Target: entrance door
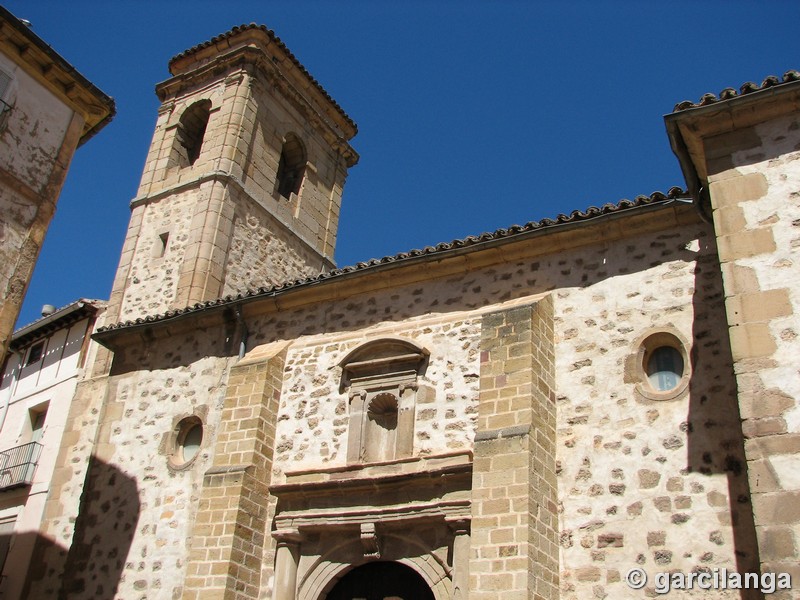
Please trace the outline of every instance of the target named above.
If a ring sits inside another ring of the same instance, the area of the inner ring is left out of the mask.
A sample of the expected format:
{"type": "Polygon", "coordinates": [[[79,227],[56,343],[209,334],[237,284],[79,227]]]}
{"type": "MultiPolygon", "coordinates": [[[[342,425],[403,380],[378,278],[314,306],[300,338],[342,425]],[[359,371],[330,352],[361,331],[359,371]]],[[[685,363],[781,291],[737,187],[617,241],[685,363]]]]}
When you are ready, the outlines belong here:
{"type": "Polygon", "coordinates": [[[421,576],[411,568],[400,563],[392,562],[371,562],[356,568],[347,573],[326,596],[326,600],[434,600],[433,593],[421,576]]]}

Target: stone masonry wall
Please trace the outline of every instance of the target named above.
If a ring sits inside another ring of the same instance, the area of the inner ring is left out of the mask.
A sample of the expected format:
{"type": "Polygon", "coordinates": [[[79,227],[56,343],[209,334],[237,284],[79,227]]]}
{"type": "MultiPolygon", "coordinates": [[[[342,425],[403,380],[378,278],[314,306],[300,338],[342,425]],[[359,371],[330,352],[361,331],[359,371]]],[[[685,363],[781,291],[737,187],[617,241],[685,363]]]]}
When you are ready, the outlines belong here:
{"type": "Polygon", "coordinates": [[[800,263],[796,256],[800,243],[800,120],[794,115],[706,140],[709,168],[710,189],[725,281],[725,291],[730,323],[730,336],[738,383],[754,509],[763,571],[791,572],[795,581],[800,580],[797,556],[800,551],[800,480],[796,458],[800,450],[800,385],[798,381],[797,357],[800,350],[800,292],[792,283],[800,280],[800,263]]]}
{"type": "Polygon", "coordinates": [[[327,265],[310,247],[291,239],[292,233],[260,205],[239,191],[232,190],[236,204],[232,235],[228,254],[226,260],[222,295],[237,294],[256,287],[276,285],[297,279],[316,275],[327,269],[327,265]]]}
{"type": "Polygon", "coordinates": [[[111,377],[104,376],[82,383],[73,404],[73,430],[65,431],[62,464],[53,481],[54,495],[47,505],[49,528],[46,534],[57,542],[45,549],[47,570],[35,575],[30,588],[31,597],[55,597],[59,592],[70,597],[173,598],[181,593],[187,566],[191,536],[204,476],[211,465],[228,375],[229,359],[206,355],[217,343],[201,329],[189,336],[159,340],[157,353],[150,347],[132,347],[129,358],[142,368],[126,373],[119,360],[111,377]],[[203,437],[199,454],[186,466],[172,467],[171,460],[176,426],[181,419],[194,415],[204,422],[203,437]],[[63,568],[63,574],[52,566],[63,568]]]}
{"type": "Polygon", "coordinates": [[[563,288],[555,292],[558,425],[558,470],[561,525],[560,533],[563,599],[626,597],[631,593],[623,579],[628,570],[638,566],[647,572],[652,590],[655,573],[672,570],[688,571],[718,568],[753,570],[757,563],[730,352],[726,337],[720,279],[713,237],[704,233],[691,240],[676,232],[663,232],[645,244],[627,243],[600,252],[590,262],[565,262],[565,272],[581,269],[606,270],[630,257],[653,262],[635,276],[609,277],[588,288],[563,288]],[[692,372],[686,392],[673,399],[651,400],[638,393],[636,380],[642,380],[641,361],[635,362],[641,337],[667,328],[687,342],[692,372]]]}
{"type": "Polygon", "coordinates": [[[398,336],[411,341],[430,351],[429,365],[417,385],[429,387],[433,392],[417,397],[413,455],[439,454],[471,447],[477,409],[479,324],[475,319],[449,319],[439,316],[434,318],[423,317],[400,324],[360,330],[351,335],[325,336],[311,336],[292,346],[288,356],[276,436],[276,454],[273,483],[282,482],[284,471],[320,467],[343,466],[347,464],[348,396],[341,386],[341,370],[337,365],[349,352],[365,342],[387,336],[398,336]]]}
{"type": "MultiPolygon", "coordinates": [[[[423,383],[434,390],[431,403],[416,406],[415,452],[433,455],[472,446],[480,391],[480,347],[484,315],[551,298],[554,351],[553,383],[557,402],[556,441],[561,589],[565,597],[581,598],[595,594],[626,595],[619,578],[627,568],[642,564],[649,570],[737,567],[736,550],[752,557],[747,535],[748,497],[741,484],[746,475],[737,428],[731,368],[712,235],[688,210],[662,211],[655,219],[676,218],[673,229],[636,234],[637,223],[628,223],[628,238],[612,245],[599,243],[532,259],[527,258],[428,281],[406,283],[395,275],[392,288],[247,318],[249,359],[266,343],[288,341],[276,430],[272,483],[280,482],[286,470],[329,467],[344,464],[347,444],[346,400],[339,388],[338,360],[360,343],[387,336],[403,336],[431,351],[423,383]],[[642,401],[629,377],[630,357],[638,352],[634,341],[654,328],[672,326],[691,345],[693,375],[687,393],[677,400],[642,401]]],[[[224,402],[229,359],[221,358],[227,334],[212,328],[127,345],[115,358],[114,417],[103,424],[106,437],[99,458],[138,483],[139,521],[121,575],[119,597],[169,598],[178,593],[193,541],[191,530],[202,492],[201,481],[212,465],[224,402]],[[199,406],[207,406],[203,451],[190,470],[172,473],[160,448],[176,419],[199,406]]],[[[269,593],[270,573],[262,565],[261,594],[269,593]]],[[[265,562],[271,562],[275,540],[264,540],[265,562]]],[[[529,518],[541,518],[547,504],[530,508],[529,518]]],[[[533,425],[538,445],[542,425],[533,425]]]]}
{"type": "Polygon", "coordinates": [[[137,209],[140,231],[145,232],[136,239],[127,276],[127,283],[119,320],[125,320],[149,314],[157,314],[171,308],[176,296],[180,270],[190,237],[190,228],[195,205],[209,195],[210,190],[208,186],[199,190],[190,190],[160,201],[143,205],[137,209]],[[164,234],[169,235],[165,249],[161,238],[164,234]]]}

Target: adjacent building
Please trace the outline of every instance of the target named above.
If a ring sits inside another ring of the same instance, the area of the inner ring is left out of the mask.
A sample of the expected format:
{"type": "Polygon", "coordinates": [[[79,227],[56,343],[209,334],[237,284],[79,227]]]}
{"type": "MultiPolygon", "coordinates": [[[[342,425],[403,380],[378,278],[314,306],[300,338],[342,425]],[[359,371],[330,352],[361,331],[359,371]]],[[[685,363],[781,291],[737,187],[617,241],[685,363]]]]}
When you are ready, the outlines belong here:
{"type": "MultiPolygon", "coordinates": [[[[161,106],[103,326],[93,336],[104,348],[75,389],[25,589],[30,597],[322,600],[346,598],[573,599],[655,595],[655,573],[787,573],[800,583],[800,483],[796,468],[800,437],[796,356],[800,353],[800,266],[797,228],[800,218],[800,77],[796,72],[677,106],[665,123],[689,190],[675,189],[340,268],[332,266],[344,180],[359,157],[350,144],[356,125],[271,30],[253,25],[233,29],[170,60],[170,78],[156,87],[161,106]],[[633,591],[625,576],[635,566],[650,576],[643,591],[633,591]]],[[[717,591],[720,598],[762,597],[761,578],[757,589],[717,591]]],[[[792,590],[778,589],[775,598],[792,598],[792,590]]]]}
{"type": "Polygon", "coordinates": [[[4,363],[0,383],[0,574],[0,598],[19,598],[44,517],[44,507],[50,488],[71,402],[85,365],[92,362],[96,345],[90,339],[105,309],[105,302],[82,299],[60,309],[47,306],[41,319],[16,331],[11,340],[9,352],[4,363]]]}
{"type": "Polygon", "coordinates": [[[72,157],[76,149],[104,127],[115,114],[114,102],[84,77],[26,24],[0,6],[0,353],[5,354],[26,291],[72,157]]]}

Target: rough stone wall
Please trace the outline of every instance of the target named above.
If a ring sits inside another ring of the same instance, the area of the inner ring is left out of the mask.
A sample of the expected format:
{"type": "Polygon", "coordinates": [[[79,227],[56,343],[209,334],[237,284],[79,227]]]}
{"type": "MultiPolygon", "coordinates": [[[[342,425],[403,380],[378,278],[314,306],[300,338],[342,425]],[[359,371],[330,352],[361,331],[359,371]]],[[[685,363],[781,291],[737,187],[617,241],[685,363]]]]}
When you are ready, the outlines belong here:
{"type": "Polygon", "coordinates": [[[140,233],[136,238],[124,280],[125,289],[119,320],[125,320],[182,307],[188,302],[186,289],[196,285],[197,275],[189,267],[197,261],[193,247],[202,244],[202,230],[206,228],[204,211],[208,204],[220,204],[221,232],[214,238],[220,282],[216,282],[216,291],[210,298],[239,293],[256,287],[273,285],[318,274],[329,266],[306,245],[291,239],[292,233],[247,195],[234,186],[225,189],[223,199],[217,202],[210,198],[221,184],[207,181],[198,188],[180,192],[136,208],[131,225],[135,224],[140,233]],[[167,235],[166,248],[162,238],[167,235]]]}
{"type": "Polygon", "coordinates": [[[800,291],[790,285],[800,279],[800,263],[797,259],[800,218],[800,120],[794,115],[706,140],[709,168],[710,189],[725,281],[732,351],[735,360],[757,530],[763,571],[791,572],[795,581],[800,577],[797,558],[800,551],[800,481],[796,457],[800,451],[800,387],[797,376],[797,357],[800,350],[800,291]]]}
{"type": "MultiPolygon", "coordinates": [[[[217,434],[227,368],[227,360],[210,357],[196,360],[190,365],[174,369],[138,373],[131,378],[121,377],[107,405],[120,411],[121,415],[106,415],[100,434],[97,455],[125,475],[133,476],[139,488],[138,495],[140,502],[136,534],[132,536],[127,561],[117,589],[117,596],[127,598],[146,597],[163,590],[164,597],[171,597],[180,581],[174,574],[186,572],[187,547],[191,534],[204,474],[211,465],[213,444],[217,434]],[[177,470],[168,465],[168,439],[180,418],[194,414],[203,416],[205,422],[201,452],[188,468],[177,470]]],[[[100,507],[114,505],[114,490],[106,489],[105,502],[97,501],[100,507]]]]}
{"type": "Polygon", "coordinates": [[[290,349],[276,435],[276,455],[273,482],[282,482],[284,471],[347,465],[348,399],[346,391],[341,388],[341,370],[337,365],[351,350],[368,341],[388,336],[398,336],[414,342],[430,351],[429,363],[417,386],[430,388],[431,393],[417,395],[413,456],[451,452],[471,446],[477,409],[479,340],[479,323],[474,317],[449,319],[440,316],[414,320],[402,324],[378,327],[332,337],[322,335],[305,338],[290,349]]]}
{"type": "Polygon", "coordinates": [[[556,291],[559,495],[561,500],[562,587],[565,598],[624,596],[631,592],[622,579],[629,568],[643,567],[651,578],[660,571],[743,567],[753,569],[755,554],[731,358],[725,332],[720,277],[713,238],[704,232],[690,237],[678,232],[665,232],[649,239],[632,240],[590,258],[564,262],[564,271],[603,272],[631,257],[653,265],[632,276],[603,278],[588,288],[567,288],[556,291]],[[686,394],[673,399],[651,401],[637,394],[635,382],[625,375],[625,366],[643,333],[671,327],[689,342],[692,373],[686,394]]]}
{"type": "Polygon", "coordinates": [[[136,238],[126,276],[127,282],[120,312],[115,318],[119,320],[134,319],[139,316],[163,312],[172,307],[176,297],[181,266],[191,234],[190,226],[196,204],[203,201],[210,193],[210,186],[196,190],[188,190],[157,202],[145,204],[137,208],[136,225],[142,233],[136,238]],[[168,234],[167,245],[163,246],[161,234],[168,234]]]}
{"type": "Polygon", "coordinates": [[[45,534],[56,542],[40,549],[46,569],[34,574],[30,586],[31,597],[54,597],[61,593],[73,597],[172,598],[182,590],[192,531],[205,472],[210,468],[225,390],[229,359],[206,355],[217,344],[200,330],[187,337],[160,340],[157,353],[150,348],[135,347],[114,366],[118,375],[100,376],[82,383],[74,400],[69,420],[73,427],[66,431],[47,511],[49,526],[45,534]],[[189,465],[179,468],[170,467],[170,440],[180,419],[198,414],[205,423],[200,453],[189,465]],[[142,370],[125,372],[125,357],[136,363],[142,370]]]}
{"type": "Polygon", "coordinates": [[[296,279],[316,275],[327,269],[327,264],[307,246],[291,238],[293,234],[272,215],[243,193],[233,191],[237,199],[229,251],[226,260],[222,295],[236,294],[258,287],[275,285],[296,279]]]}

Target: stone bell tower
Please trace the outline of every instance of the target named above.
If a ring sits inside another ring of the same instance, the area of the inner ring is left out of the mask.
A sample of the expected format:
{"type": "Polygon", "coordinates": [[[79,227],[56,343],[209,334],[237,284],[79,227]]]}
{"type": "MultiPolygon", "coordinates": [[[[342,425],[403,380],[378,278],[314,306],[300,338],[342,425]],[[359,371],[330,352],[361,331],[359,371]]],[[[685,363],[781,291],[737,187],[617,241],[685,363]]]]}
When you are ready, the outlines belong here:
{"type": "Polygon", "coordinates": [[[355,124],[273,33],[265,27],[246,24],[177,55],[168,64],[172,77],[155,88],[161,102],[155,131],[136,198],[131,202],[132,214],[110,301],[109,322],[122,321],[186,306],[250,289],[310,276],[332,268],[342,193],[348,167],[355,165],[359,157],[348,142],[358,131],[355,124]]]}

